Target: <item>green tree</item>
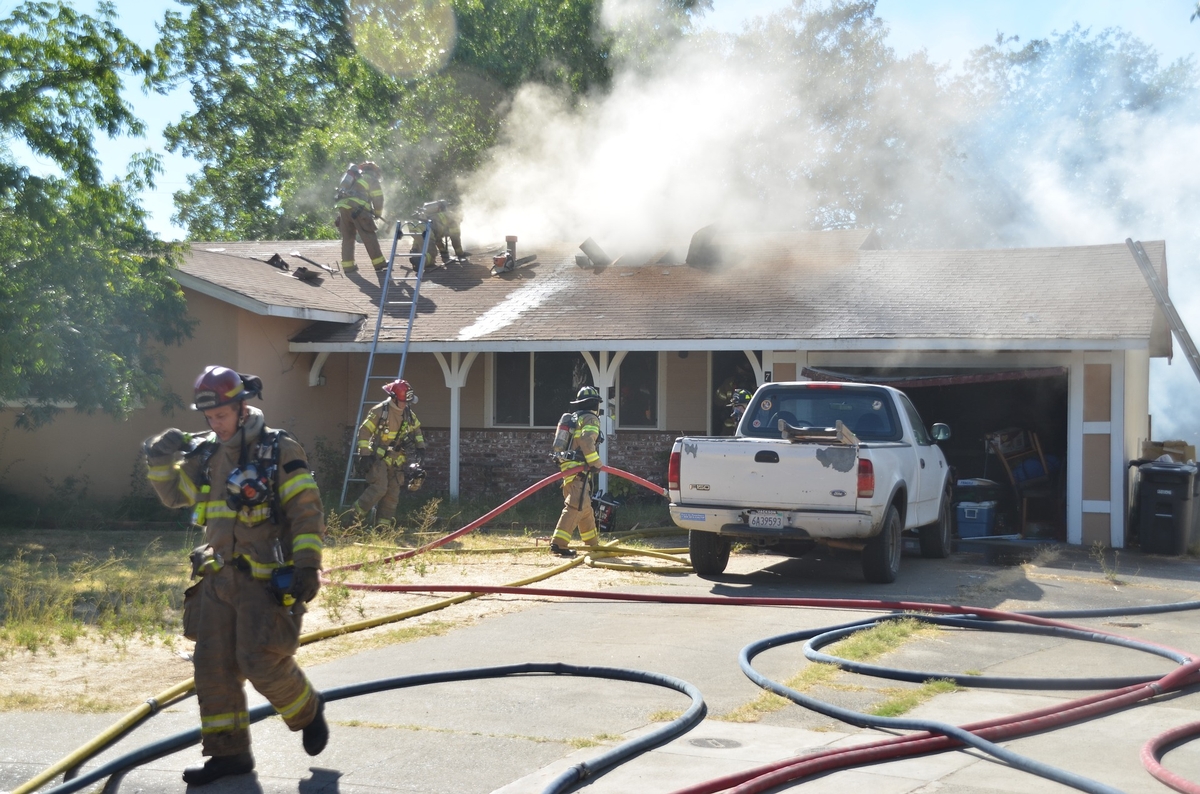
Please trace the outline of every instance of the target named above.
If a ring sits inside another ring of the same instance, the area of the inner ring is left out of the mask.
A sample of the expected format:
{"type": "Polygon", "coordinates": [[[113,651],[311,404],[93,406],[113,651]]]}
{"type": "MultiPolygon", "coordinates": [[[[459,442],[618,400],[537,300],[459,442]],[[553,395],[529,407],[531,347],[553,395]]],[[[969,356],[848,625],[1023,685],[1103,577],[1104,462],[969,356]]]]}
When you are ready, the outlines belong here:
{"type": "Polygon", "coordinates": [[[55,403],[72,402],[79,410],[124,416],[145,399],[166,398],[158,364],[148,345],[178,343],[188,330],[182,293],[169,274],[175,252],[145,229],[146,215],[134,196],[151,181],[159,163],[148,155],[135,160],[126,178],[104,182],[92,143],[95,129],[110,135],[139,134],[143,127],[120,97],[123,72],[140,76],[150,89],[161,83],[154,56],[127,39],[115,25],[113,6],[102,2],[95,17],[83,15],[63,3],[28,2],[0,21],[0,216],[0,399],[27,405],[17,422],[32,428],[57,414],[55,403]],[[17,164],[7,141],[22,141],[33,153],[51,158],[63,175],[38,178],[17,164]]]}
{"type": "MultiPolygon", "coordinates": [[[[169,15],[163,32],[177,78],[191,81],[196,111],[167,130],[168,146],[198,160],[203,167],[175,197],[179,220],[193,239],[248,239],[272,237],[332,236],[332,188],[347,163],[371,157],[384,169],[387,214],[394,216],[431,197],[452,197],[457,179],[470,173],[494,141],[509,100],[521,85],[534,80],[580,98],[611,84],[613,38],[599,22],[600,4],[594,0],[279,0],[180,0],[191,11],[169,15]]],[[[705,0],[663,0],[678,25],[691,12],[708,6],[705,0]]]]}

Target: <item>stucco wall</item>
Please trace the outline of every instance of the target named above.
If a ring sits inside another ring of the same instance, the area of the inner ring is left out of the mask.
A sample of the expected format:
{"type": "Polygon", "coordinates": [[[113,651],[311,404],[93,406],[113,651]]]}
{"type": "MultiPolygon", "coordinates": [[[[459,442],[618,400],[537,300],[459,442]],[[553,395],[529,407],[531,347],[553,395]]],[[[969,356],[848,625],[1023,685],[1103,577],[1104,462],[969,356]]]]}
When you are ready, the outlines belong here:
{"type": "MultiPolygon", "coordinates": [[[[124,422],[99,413],[90,416],[68,408],[49,425],[32,432],[14,426],[21,409],[0,409],[0,490],[39,498],[60,492],[69,478],[93,495],[127,495],[137,475],[141,440],[173,424],[193,431],[205,428],[195,414],[185,408],[164,416],[161,404],[155,403],[136,411],[124,422]]],[[[238,348],[238,308],[187,290],[190,316],[197,321],[193,337],[180,346],[162,350],[163,366],[167,384],[188,405],[194,379],[207,363],[236,361],[238,348]]]]}

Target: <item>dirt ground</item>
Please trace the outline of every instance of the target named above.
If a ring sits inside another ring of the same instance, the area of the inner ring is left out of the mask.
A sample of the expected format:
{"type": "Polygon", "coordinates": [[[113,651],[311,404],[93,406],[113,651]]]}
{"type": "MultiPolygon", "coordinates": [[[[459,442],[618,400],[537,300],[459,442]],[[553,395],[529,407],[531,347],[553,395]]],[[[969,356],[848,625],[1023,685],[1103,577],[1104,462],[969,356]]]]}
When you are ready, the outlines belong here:
{"type": "MultiPolygon", "coordinates": [[[[93,632],[70,644],[61,643],[32,652],[15,648],[0,657],[0,711],[57,710],[72,712],[125,712],[192,676],[190,654],[193,644],[181,637],[117,639],[102,639],[93,632]]],[[[563,565],[563,559],[552,557],[543,547],[534,552],[494,554],[439,552],[414,560],[347,575],[346,582],[370,582],[504,585],[525,579],[563,565]]],[[[547,598],[487,595],[441,610],[302,646],[297,657],[302,665],[312,665],[367,649],[439,634],[497,615],[518,611],[547,598]]],[[[450,596],[440,595],[352,591],[340,598],[329,598],[336,590],[327,588],[311,605],[303,626],[304,633],[392,614],[444,600],[450,596]]],[[[651,574],[589,567],[585,564],[555,576],[546,586],[590,589],[644,583],[651,574]]]]}

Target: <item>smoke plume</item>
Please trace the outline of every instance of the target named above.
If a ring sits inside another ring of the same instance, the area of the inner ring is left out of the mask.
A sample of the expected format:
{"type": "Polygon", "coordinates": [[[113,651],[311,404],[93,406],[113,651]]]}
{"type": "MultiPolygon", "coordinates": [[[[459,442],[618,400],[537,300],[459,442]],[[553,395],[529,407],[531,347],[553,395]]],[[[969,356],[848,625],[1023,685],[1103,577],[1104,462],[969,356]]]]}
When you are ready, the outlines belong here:
{"type": "MultiPolygon", "coordinates": [[[[792,7],[749,25],[738,35],[687,32],[646,45],[645,30],[670,27],[671,17],[654,22],[659,4],[624,0],[606,5],[605,19],[618,37],[630,36],[610,91],[575,103],[545,87],[528,86],[518,92],[490,160],[460,188],[471,233],[488,241],[515,233],[531,243],[595,239],[608,253],[668,247],[684,251],[691,233],[712,222],[745,230],[876,227],[887,247],[996,247],[1118,243],[1126,239],[1166,239],[1172,296],[1186,324],[1200,336],[1196,218],[1200,216],[1200,159],[1192,154],[1200,129],[1195,67],[1189,60],[1162,65],[1152,49],[1121,31],[1070,30],[1036,42],[986,41],[959,72],[929,62],[924,52],[900,58],[887,45],[887,28],[870,2],[795,2],[792,7]]],[[[1200,386],[1176,347],[1175,363],[1151,362],[1151,403],[1155,438],[1200,438],[1200,386]]]]}

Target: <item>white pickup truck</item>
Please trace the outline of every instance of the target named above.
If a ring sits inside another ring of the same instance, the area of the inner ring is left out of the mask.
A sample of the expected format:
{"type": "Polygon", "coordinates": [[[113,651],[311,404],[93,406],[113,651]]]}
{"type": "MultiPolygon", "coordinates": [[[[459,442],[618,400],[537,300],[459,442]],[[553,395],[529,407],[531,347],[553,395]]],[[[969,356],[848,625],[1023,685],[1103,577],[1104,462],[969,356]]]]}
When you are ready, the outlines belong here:
{"type": "Polygon", "coordinates": [[[668,472],[669,510],[676,525],[689,530],[689,549],[693,567],[699,575],[719,574],[726,568],[733,539],[771,548],[798,557],[818,543],[861,550],[863,575],[870,582],[891,583],[899,572],[903,532],[916,530],[923,557],[947,557],[951,547],[952,518],[950,469],[936,442],[950,438],[949,426],[935,423],[929,432],[905,394],[887,386],[832,382],[764,383],[754,395],[732,437],[680,437],[673,443],[668,472]]]}

